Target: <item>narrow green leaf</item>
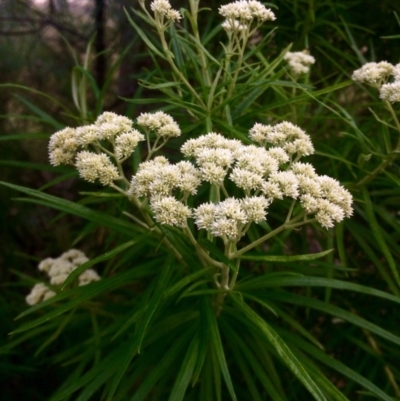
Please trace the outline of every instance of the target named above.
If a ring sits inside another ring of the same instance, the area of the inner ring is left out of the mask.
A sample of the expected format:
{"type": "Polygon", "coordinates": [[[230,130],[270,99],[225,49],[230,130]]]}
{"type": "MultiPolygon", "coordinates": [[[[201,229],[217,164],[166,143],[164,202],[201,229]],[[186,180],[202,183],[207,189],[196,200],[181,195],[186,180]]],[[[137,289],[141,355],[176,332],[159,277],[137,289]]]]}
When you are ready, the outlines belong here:
{"type": "Polygon", "coordinates": [[[305,261],[314,260],[325,256],[332,252],[335,249],[330,249],[325,251],[317,253],[312,254],[298,255],[289,256],[261,255],[256,255],[248,254],[241,256],[241,259],[246,260],[260,261],[275,262],[284,262],[305,261]]]}
{"type": "Polygon", "coordinates": [[[64,290],[66,286],[72,282],[82,273],[90,267],[99,263],[106,260],[110,259],[129,248],[138,243],[138,240],[134,241],[129,241],[93,259],[92,259],[76,268],[75,270],[71,272],[65,281],[61,289],[64,290]]]}
{"type": "Polygon", "coordinates": [[[255,312],[246,304],[239,299],[236,294],[230,294],[230,296],[237,308],[241,310],[249,320],[263,332],[268,340],[280,356],[282,360],[300,381],[308,390],[317,401],[327,401],[320,389],[312,379],[304,367],[286,344],[272,328],[255,312]]]}
{"type": "MultiPolygon", "coordinates": [[[[134,396],[132,397],[131,401],[141,401],[145,400],[149,392],[156,386],[158,381],[163,377],[167,376],[168,377],[171,373],[170,368],[173,363],[181,354],[182,349],[186,346],[188,339],[193,336],[194,330],[188,330],[185,332],[183,332],[180,338],[176,339],[167,350],[160,360],[150,371],[145,377],[139,388],[135,392],[134,396]]],[[[175,376],[173,373],[172,375],[174,378],[175,376]]]]}
{"type": "Polygon", "coordinates": [[[383,338],[396,344],[400,345],[400,337],[399,337],[368,321],[354,314],[343,309],[312,298],[291,293],[282,290],[280,291],[273,291],[265,292],[265,296],[267,299],[271,299],[300,306],[307,307],[322,311],[329,314],[340,318],[350,323],[370,331],[383,338]]]}
{"type": "Polygon", "coordinates": [[[58,210],[78,216],[113,229],[118,232],[125,234],[131,237],[134,233],[141,232],[141,229],[128,221],[111,216],[105,213],[92,210],[86,207],[70,201],[63,199],[32,189],[0,181],[0,184],[24,193],[38,199],[42,200],[42,202],[38,201],[39,203],[58,210]]]}
{"type": "Polygon", "coordinates": [[[236,285],[236,289],[244,290],[268,288],[275,287],[297,286],[312,287],[325,287],[358,292],[374,296],[391,301],[396,303],[400,303],[400,297],[393,295],[392,294],[369,287],[358,284],[330,278],[307,276],[276,276],[265,275],[248,280],[242,283],[239,281],[236,285]]]}
{"type": "Polygon", "coordinates": [[[204,269],[195,272],[183,278],[171,287],[169,287],[165,292],[163,297],[167,297],[171,296],[176,293],[196,279],[204,275],[209,273],[212,268],[208,268],[204,269]]]}
{"type": "Polygon", "coordinates": [[[324,352],[290,332],[282,329],[278,329],[282,336],[296,343],[304,351],[330,368],[335,370],[341,374],[359,384],[373,393],[380,399],[387,401],[393,401],[393,398],[389,396],[365,377],[356,372],[341,362],[334,358],[333,358],[324,352]]]}
{"type": "Polygon", "coordinates": [[[37,319],[24,325],[12,332],[16,333],[25,331],[37,326],[78,306],[82,303],[104,292],[113,290],[118,287],[123,286],[133,280],[150,275],[154,274],[157,266],[161,262],[157,258],[156,260],[149,262],[142,266],[131,269],[114,277],[106,278],[88,285],[69,290],[66,290],[43,302],[28,309],[19,315],[16,319],[19,319],[35,312],[40,309],[47,307],[49,305],[70,297],[74,299],[60,306],[37,319]]]}
{"type": "Polygon", "coordinates": [[[185,396],[186,390],[189,384],[195,367],[198,354],[199,339],[198,335],[195,335],[190,343],[175,382],[170,395],[167,401],[183,401],[185,396]]]}
{"type": "Polygon", "coordinates": [[[374,237],[380,248],[385,256],[387,262],[391,270],[395,280],[398,286],[400,287],[400,277],[398,269],[398,266],[395,261],[384,238],[378,223],[376,219],[372,204],[370,197],[366,188],[364,186],[363,190],[363,194],[365,210],[368,220],[369,224],[374,235],[374,237]]]}
{"type": "Polygon", "coordinates": [[[211,304],[209,300],[207,300],[206,307],[206,316],[210,332],[212,346],[215,351],[225,382],[231,397],[233,401],[237,400],[230,375],[226,360],[224,351],[216,318],[214,309],[211,304]]]}
{"type": "Polygon", "coordinates": [[[124,10],[126,15],[129,22],[134,28],[150,50],[154,52],[155,54],[163,59],[167,58],[162,54],[160,50],[158,50],[146,35],[142,29],[136,24],[127,11],[128,10],[124,10]]]}
{"type": "Polygon", "coordinates": [[[153,316],[156,312],[162,299],[163,290],[168,282],[168,276],[170,273],[172,262],[172,258],[170,255],[167,259],[161,274],[158,279],[157,284],[151,298],[146,306],[139,328],[138,332],[126,351],[126,355],[120,362],[120,366],[115,373],[107,396],[107,401],[112,401],[118,386],[135,355],[139,353],[148,328],[153,316]]]}
{"type": "Polygon", "coordinates": [[[230,260],[210,241],[206,239],[200,239],[198,242],[199,244],[210,252],[212,256],[216,257],[216,259],[228,266],[234,271],[236,272],[237,271],[236,262],[232,260],[230,260]]]}
{"type": "Polygon", "coordinates": [[[63,125],[52,117],[47,113],[26,99],[18,95],[15,95],[16,98],[42,119],[42,121],[48,123],[48,124],[53,126],[55,129],[59,130],[63,128],[63,125]]]}
{"type": "Polygon", "coordinates": [[[0,141],[7,141],[31,139],[49,139],[50,134],[40,133],[31,133],[27,134],[22,134],[4,135],[0,135],[0,141]]]}

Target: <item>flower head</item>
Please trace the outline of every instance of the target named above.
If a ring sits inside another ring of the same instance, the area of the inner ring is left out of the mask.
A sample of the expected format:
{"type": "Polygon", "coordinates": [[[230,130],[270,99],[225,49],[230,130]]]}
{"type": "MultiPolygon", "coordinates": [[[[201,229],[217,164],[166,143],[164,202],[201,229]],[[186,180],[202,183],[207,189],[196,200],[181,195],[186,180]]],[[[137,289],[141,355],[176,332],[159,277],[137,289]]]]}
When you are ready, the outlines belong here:
{"type": "Polygon", "coordinates": [[[115,152],[118,159],[125,159],[131,155],[140,141],[144,141],[145,137],[137,130],[133,129],[131,131],[118,135],[115,140],[115,152]]]}
{"type": "Polygon", "coordinates": [[[287,52],[284,57],[284,60],[287,61],[289,69],[293,75],[297,76],[308,73],[311,65],[315,63],[315,58],[308,54],[309,53],[305,50],[301,52],[287,52]]]}
{"type": "Polygon", "coordinates": [[[168,20],[174,22],[178,22],[181,18],[181,16],[179,12],[173,9],[169,1],[167,0],[153,0],[153,1],[150,5],[151,10],[155,13],[156,17],[158,17],[162,19],[164,17],[168,20]]]}
{"type": "Polygon", "coordinates": [[[385,61],[383,61],[378,63],[374,62],[370,62],[365,64],[359,69],[355,70],[352,75],[352,79],[355,81],[363,83],[363,82],[373,84],[377,84],[379,85],[386,81],[389,78],[393,71],[393,65],[385,61]]]}
{"type": "Polygon", "coordinates": [[[396,102],[400,102],[400,79],[396,81],[395,82],[382,85],[380,89],[380,98],[384,100],[386,100],[392,103],[396,102]]]}
{"type": "Polygon", "coordinates": [[[154,218],[161,224],[164,224],[181,227],[185,227],[187,223],[187,219],[191,216],[191,212],[189,208],[178,200],[171,196],[157,198],[150,203],[150,207],[154,214],[154,218]]]}
{"type": "Polygon", "coordinates": [[[51,136],[48,148],[49,148],[50,163],[55,166],[62,164],[73,164],[74,160],[79,144],[76,135],[76,130],[72,128],[68,127],[55,133],[51,136]]]}
{"type": "Polygon", "coordinates": [[[97,154],[92,152],[86,151],[82,151],[77,154],[76,160],[75,164],[78,170],[81,177],[89,182],[93,182],[97,179],[104,185],[111,185],[113,181],[118,179],[119,177],[118,171],[115,165],[114,165],[106,154],[97,154]]]}

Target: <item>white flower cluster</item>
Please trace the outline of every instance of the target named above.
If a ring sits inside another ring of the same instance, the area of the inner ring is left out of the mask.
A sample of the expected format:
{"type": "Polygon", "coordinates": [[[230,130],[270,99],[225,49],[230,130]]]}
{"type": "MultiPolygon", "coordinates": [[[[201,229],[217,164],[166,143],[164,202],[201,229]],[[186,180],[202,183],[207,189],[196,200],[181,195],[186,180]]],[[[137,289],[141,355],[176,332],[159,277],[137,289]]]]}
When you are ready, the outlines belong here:
{"type": "Polygon", "coordinates": [[[309,53],[305,50],[301,52],[287,52],[284,57],[284,60],[287,61],[289,69],[293,75],[297,76],[308,73],[310,68],[309,66],[315,63],[315,58],[308,54],[309,53]]]}
{"type": "Polygon", "coordinates": [[[107,141],[112,144],[116,158],[121,161],[125,160],[132,154],[139,142],[146,139],[138,130],[132,128],[132,122],[129,118],[118,115],[112,112],[105,112],[97,118],[94,124],[86,125],[75,129],[68,127],[53,134],[50,139],[49,146],[49,154],[51,164],[56,166],[62,164],[74,164],[77,168],[81,177],[93,183],[98,178],[103,185],[111,185],[113,181],[120,178],[117,168],[106,154],[90,151],[87,147],[92,146],[98,149],[101,141],[107,141]]]}
{"type": "Polygon", "coordinates": [[[178,22],[181,18],[181,17],[180,13],[176,10],[172,9],[172,7],[169,1],[167,0],[154,0],[150,5],[151,10],[155,13],[156,17],[163,19],[164,17],[168,20],[174,22],[178,22]]]}
{"type": "Polygon", "coordinates": [[[382,100],[386,100],[392,103],[396,102],[400,102],[400,64],[394,65],[384,61],[378,63],[372,62],[367,63],[357,70],[353,72],[352,79],[359,82],[373,84],[378,86],[380,91],[380,97],[382,100]],[[388,82],[391,76],[394,78],[393,82],[388,82]]]}
{"type": "Polygon", "coordinates": [[[273,200],[288,197],[299,200],[307,214],[313,214],[323,227],[327,228],[352,214],[352,196],[334,179],[324,176],[318,176],[311,165],[298,162],[301,157],[312,154],[314,150],[310,137],[298,127],[288,122],[283,122],[274,126],[256,123],[249,131],[249,136],[258,145],[244,145],[241,141],[228,139],[217,133],[211,133],[186,141],[180,150],[186,157],[194,159],[195,165],[185,160],[172,166],[165,157],[157,157],[152,160],[141,163],[136,174],[132,179],[129,194],[138,197],[147,197],[156,220],[160,223],[184,227],[187,219],[193,215],[198,229],[205,229],[215,236],[225,236],[238,240],[249,223],[265,220],[266,210],[273,200]],[[224,189],[226,199],[217,204],[210,203],[202,204],[191,211],[186,203],[188,197],[195,194],[202,181],[224,189]],[[245,197],[241,199],[230,197],[226,192],[224,184],[226,177],[244,191],[245,197]]]}
{"type": "Polygon", "coordinates": [[[171,116],[165,113],[160,111],[161,112],[149,113],[143,113],[139,116],[137,120],[137,124],[143,128],[156,133],[157,136],[164,138],[178,137],[181,135],[181,131],[178,125],[171,116]]]}
{"type": "Polygon", "coordinates": [[[262,196],[254,196],[252,197],[246,197],[242,199],[231,198],[227,198],[223,201],[217,204],[211,203],[206,203],[201,205],[194,211],[195,221],[199,229],[205,229],[215,236],[226,236],[237,241],[241,236],[241,232],[247,223],[253,222],[258,223],[266,219],[266,208],[271,204],[269,200],[262,196]]]}
{"type": "MultiPolygon", "coordinates": [[[[55,259],[51,258],[47,258],[40,262],[39,267],[38,265],[39,270],[46,272],[50,279],[50,284],[56,286],[62,285],[70,273],[78,267],[89,260],[83,252],[75,249],[71,249],[55,259]]],[[[26,302],[30,305],[34,305],[38,303],[46,300],[56,295],[56,293],[43,283],[37,283],[32,289],[30,293],[26,298],[26,302]]],[[[79,286],[87,285],[92,282],[100,280],[100,278],[94,269],[88,269],[78,277],[79,286]]]]}
{"type": "Polygon", "coordinates": [[[255,20],[259,23],[266,21],[274,21],[276,18],[273,12],[258,1],[252,0],[239,0],[222,6],[219,9],[219,14],[226,18],[222,26],[227,32],[238,32],[250,29],[251,23],[255,20]]]}
{"type": "Polygon", "coordinates": [[[392,74],[393,70],[393,65],[385,61],[383,61],[378,63],[374,62],[370,62],[365,64],[359,69],[355,70],[352,75],[352,80],[363,83],[377,84],[379,85],[386,81],[392,74]]]}
{"type": "Polygon", "coordinates": [[[197,187],[201,184],[200,173],[190,162],[182,161],[174,165],[170,164],[165,157],[160,156],[149,161],[141,163],[136,174],[132,179],[128,194],[131,196],[146,197],[150,199],[150,206],[154,214],[156,220],[162,224],[168,224],[182,227],[186,225],[186,220],[191,214],[190,209],[172,196],[174,191],[179,190],[183,200],[197,192],[197,187]]]}

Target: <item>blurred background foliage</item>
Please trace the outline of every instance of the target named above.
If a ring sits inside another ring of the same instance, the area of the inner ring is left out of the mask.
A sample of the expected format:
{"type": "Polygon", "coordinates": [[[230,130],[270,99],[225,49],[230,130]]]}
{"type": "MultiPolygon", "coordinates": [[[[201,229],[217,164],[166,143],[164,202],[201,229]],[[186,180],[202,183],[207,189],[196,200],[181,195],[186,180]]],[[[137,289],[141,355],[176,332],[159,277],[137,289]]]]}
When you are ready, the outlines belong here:
{"type": "MultiPolygon", "coordinates": [[[[48,167],[47,140],[60,124],[76,126],[78,119],[64,109],[74,110],[71,92],[71,73],[77,60],[82,61],[89,42],[93,37],[93,55],[90,68],[99,89],[104,88],[103,109],[127,115],[132,118],[149,109],[146,104],[133,106],[123,99],[141,98],[162,96],[139,85],[138,80],[150,77],[154,60],[149,55],[145,46],[127,21],[124,8],[137,7],[137,0],[40,0],[2,0],[0,6],[0,78],[3,85],[0,89],[0,180],[40,189],[60,174],[73,171],[48,167]],[[49,117],[54,116],[54,124],[49,123],[49,117]],[[24,86],[38,91],[27,91],[24,86]]],[[[292,42],[292,52],[307,48],[317,61],[312,70],[310,80],[316,91],[349,79],[353,71],[367,61],[388,61],[394,64],[399,62],[399,24],[395,16],[400,14],[400,3],[390,0],[281,0],[268,5],[275,11],[277,28],[267,52],[275,56],[292,42]]],[[[85,250],[90,257],[101,254],[107,246],[107,231],[75,217],[62,215],[43,206],[14,201],[17,193],[3,187],[0,202],[0,217],[2,237],[0,244],[0,343],[7,343],[7,334],[15,328],[14,317],[26,309],[25,296],[30,289],[20,279],[37,276],[37,262],[48,256],[55,256],[70,248],[83,228],[86,233],[85,250]]],[[[358,169],[371,171],[378,162],[364,144],[343,133],[353,133],[352,121],[369,138],[379,135],[382,129],[367,108],[380,107],[377,94],[367,89],[352,85],[334,92],[317,101],[305,102],[298,124],[310,134],[318,151],[312,160],[319,168],[349,185],[358,200],[363,196],[358,188],[350,186],[363,176],[358,169]],[[320,154],[328,154],[331,158],[321,159],[320,154]]],[[[393,350],[390,344],[378,344],[370,334],[354,327],[342,328],[342,322],[313,311],[293,307],[293,313],[325,345],[329,353],[383,388],[394,388],[386,369],[399,380],[399,349],[393,350]]],[[[398,287],[388,285],[384,266],[388,257],[374,235],[368,236],[370,228],[363,200],[356,205],[356,216],[336,233],[311,242],[319,234],[311,231],[307,238],[298,239],[306,249],[315,252],[336,246],[336,237],[344,238],[346,248],[326,262],[339,264],[347,259],[346,265],[357,270],[341,275],[350,280],[398,294],[398,287]]],[[[46,400],[64,379],[65,371],[50,368],[49,360],[54,349],[47,349],[38,357],[34,356],[36,349],[26,341],[0,362],[0,384],[3,400],[46,400]]],[[[389,245],[389,252],[398,267],[400,259],[398,220],[400,189],[379,176],[369,187],[376,220],[382,237],[389,245]]],[[[391,332],[399,334],[400,311],[396,304],[373,302],[362,294],[351,294],[345,299],[335,298],[336,303],[342,302],[355,313],[361,313],[371,321],[391,332]]],[[[93,190],[93,185],[86,185],[72,173],[71,178],[49,187],[48,193],[77,202],[81,199],[79,192],[93,190]]],[[[332,375],[330,380],[352,400],[362,398],[345,379],[332,375]]],[[[214,22],[207,13],[200,13],[201,25],[209,28],[214,22]]],[[[215,10],[226,1],[202,1],[203,6],[215,10]]],[[[61,348],[72,341],[66,334],[57,339],[61,348]]],[[[270,110],[271,117],[285,119],[283,110],[270,110]]],[[[187,7],[185,0],[171,1],[174,8],[187,7]]],[[[391,174],[399,176],[399,162],[390,167],[391,174]]],[[[220,43],[216,40],[209,44],[218,53],[220,43]]],[[[94,110],[95,98],[89,99],[89,110],[94,110]]],[[[139,18],[137,24],[148,31],[139,18]]],[[[262,109],[262,98],[257,104],[262,109]]]]}

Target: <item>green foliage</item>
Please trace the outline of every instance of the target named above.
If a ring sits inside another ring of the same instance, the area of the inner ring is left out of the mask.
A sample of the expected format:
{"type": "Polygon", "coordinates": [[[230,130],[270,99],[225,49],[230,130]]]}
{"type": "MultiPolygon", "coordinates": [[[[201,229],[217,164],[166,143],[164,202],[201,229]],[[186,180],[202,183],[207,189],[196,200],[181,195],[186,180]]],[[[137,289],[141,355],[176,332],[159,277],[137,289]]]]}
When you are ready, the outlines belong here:
{"type": "MultiPolygon", "coordinates": [[[[1,165],[55,174],[40,188],[1,181],[2,188],[26,196],[13,199],[25,208],[53,209],[51,230],[67,226],[69,235],[51,251],[56,255],[78,245],[94,256],[71,273],[61,287],[52,286],[57,295],[26,309],[23,297],[39,279],[39,272],[19,269],[17,259],[7,260],[12,269],[2,281],[0,316],[5,323],[0,335],[1,372],[5,381],[14,373],[19,381],[36,378],[51,365],[55,384],[50,393],[26,394],[26,399],[134,401],[145,400],[305,400],[399,399],[400,317],[399,177],[400,127],[398,121],[398,105],[380,100],[376,88],[349,81],[352,71],[366,61],[358,42],[371,34],[360,29],[342,2],[283,1],[276,15],[290,15],[294,25],[275,29],[275,21],[257,26],[249,42],[229,40],[214,12],[201,8],[198,0],[190,0],[179,10],[184,18],[177,24],[161,23],[148,8],[126,10],[126,17],[145,46],[149,68],[140,74],[140,91],[126,100],[134,117],[156,105],[179,121],[185,140],[213,131],[249,144],[248,131],[255,122],[274,124],[288,120],[310,132],[317,152],[310,159],[317,170],[344,182],[354,197],[354,216],[325,231],[312,219],[304,220],[300,207],[286,200],[269,206],[267,220],[247,228],[246,236],[235,241],[197,231],[192,221],[183,229],[156,222],[145,200],[127,196],[129,181],[104,188],[80,184],[73,168],[3,158],[1,165]],[[317,60],[310,73],[296,78],[283,59],[288,50],[301,50],[306,43],[317,60]],[[94,265],[102,278],[86,286],[77,286],[77,278],[94,265]],[[56,190],[71,180],[81,190],[80,196],[67,199],[56,190]],[[326,25],[333,36],[330,41],[320,30],[326,25]]],[[[66,117],[76,125],[92,123],[103,112],[116,68],[129,51],[129,46],[114,62],[101,88],[89,68],[93,50],[90,41],[81,66],[76,55],[72,75],[72,107],[59,102],[66,117]]],[[[22,94],[16,97],[31,114],[22,116],[55,131],[64,128],[64,120],[22,94]]],[[[121,175],[135,173],[140,163],[161,151],[148,137],[148,149],[138,147],[129,162],[115,161],[121,175]]],[[[58,99],[25,86],[6,84],[2,89],[37,94],[53,105],[58,99]]],[[[207,190],[204,185],[198,189],[198,199],[217,202],[223,194],[215,186],[207,190]]],[[[36,134],[14,133],[0,137],[1,142],[24,140],[28,135],[39,140],[48,137],[39,130],[36,134]]],[[[175,161],[182,140],[170,140],[165,154],[175,161]]],[[[225,182],[228,194],[243,196],[233,184],[225,182]]],[[[35,265],[41,260],[32,248],[30,257],[35,265]]],[[[96,151],[111,150],[102,141],[96,151]]]]}

